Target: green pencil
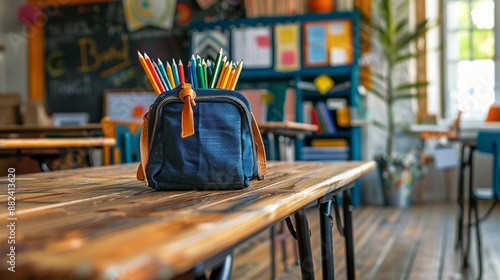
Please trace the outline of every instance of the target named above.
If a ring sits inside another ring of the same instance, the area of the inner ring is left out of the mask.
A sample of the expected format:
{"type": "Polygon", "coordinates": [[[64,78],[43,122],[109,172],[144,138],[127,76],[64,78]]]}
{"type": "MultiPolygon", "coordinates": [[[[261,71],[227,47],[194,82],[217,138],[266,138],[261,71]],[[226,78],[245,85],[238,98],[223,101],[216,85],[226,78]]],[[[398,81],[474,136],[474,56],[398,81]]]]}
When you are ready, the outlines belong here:
{"type": "Polygon", "coordinates": [[[222,52],[223,52],[222,48],[221,48],[216,57],[214,66],[209,85],[210,88],[215,88],[215,86],[217,82],[218,77],[220,74],[222,66],[222,52]]]}

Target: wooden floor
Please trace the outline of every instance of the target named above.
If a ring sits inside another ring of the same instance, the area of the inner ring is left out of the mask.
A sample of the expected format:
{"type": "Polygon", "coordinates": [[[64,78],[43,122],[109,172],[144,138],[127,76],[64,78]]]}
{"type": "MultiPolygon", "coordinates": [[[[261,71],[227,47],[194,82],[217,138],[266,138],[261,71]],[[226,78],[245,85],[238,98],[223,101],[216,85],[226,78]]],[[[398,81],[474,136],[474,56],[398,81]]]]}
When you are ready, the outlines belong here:
{"type": "MultiPolygon", "coordinates": [[[[405,209],[378,207],[361,207],[354,210],[356,273],[357,279],[475,279],[470,275],[476,273],[477,260],[474,248],[469,271],[462,271],[458,254],[455,249],[456,209],[455,204],[426,204],[405,209]]],[[[239,246],[235,251],[235,260],[231,279],[271,279],[269,231],[265,231],[239,246]]],[[[492,215],[482,224],[484,272],[483,279],[500,279],[500,207],[497,206],[492,215]]],[[[311,232],[316,279],[321,279],[319,236],[319,221],[317,208],[312,208],[308,213],[311,232]]],[[[334,234],[335,272],[336,279],[346,279],[343,240],[335,229],[334,234]]],[[[293,242],[288,245],[288,260],[289,266],[286,272],[281,263],[277,268],[278,279],[300,279],[299,267],[294,265],[293,242]]],[[[484,212],[488,205],[481,205],[484,212]]]]}

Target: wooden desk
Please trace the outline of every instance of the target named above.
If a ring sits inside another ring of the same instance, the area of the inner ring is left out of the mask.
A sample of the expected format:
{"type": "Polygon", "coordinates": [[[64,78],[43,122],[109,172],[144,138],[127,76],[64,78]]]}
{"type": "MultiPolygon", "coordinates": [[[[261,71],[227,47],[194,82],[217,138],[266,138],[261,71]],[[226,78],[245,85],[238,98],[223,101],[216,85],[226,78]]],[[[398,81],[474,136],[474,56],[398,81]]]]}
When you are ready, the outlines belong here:
{"type": "MultiPolygon", "coordinates": [[[[231,254],[232,248],[257,233],[295,213],[298,239],[303,244],[299,248],[303,275],[314,271],[309,241],[309,231],[304,208],[315,203],[329,204],[328,195],[343,193],[344,197],[346,244],[353,254],[353,246],[349,186],[356,179],[375,168],[375,162],[268,162],[268,173],[264,181],[252,181],[252,187],[243,190],[225,191],[204,191],[162,192],[151,189],[135,179],[137,164],[118,165],[22,175],[16,176],[16,211],[11,217],[5,208],[0,213],[0,219],[10,222],[9,218],[15,218],[16,227],[15,232],[15,275],[20,278],[41,277],[49,279],[102,279],[106,278],[149,279],[168,279],[188,271],[199,275],[211,262],[231,254]]],[[[7,240],[9,232],[2,230],[0,234],[0,248],[2,252],[10,252],[7,240]]],[[[6,269],[1,269],[0,278],[5,279],[14,275],[6,269]]],[[[5,190],[0,196],[3,205],[7,205],[8,194],[5,190]]],[[[0,179],[0,185],[7,186],[7,177],[0,179]]],[[[326,234],[332,230],[331,225],[325,229],[326,234]]]]}
{"type": "Polygon", "coordinates": [[[0,149],[48,149],[69,148],[92,147],[112,146],[116,145],[116,138],[92,137],[83,137],[81,138],[31,138],[9,139],[0,138],[0,149]]]}
{"type": "Polygon", "coordinates": [[[88,136],[94,134],[101,133],[101,123],[89,123],[91,124],[80,125],[58,126],[51,125],[51,126],[22,125],[0,125],[0,135],[13,134],[36,134],[59,133],[65,135],[69,134],[72,135],[88,136]]]}
{"type": "Polygon", "coordinates": [[[270,160],[293,161],[296,159],[295,154],[295,141],[291,138],[296,138],[300,139],[304,138],[304,135],[318,130],[318,125],[294,122],[266,122],[258,124],[261,134],[266,135],[270,144],[267,146],[269,150],[267,155],[270,160]],[[276,156],[276,136],[278,139],[278,148],[279,156],[276,156]]]}
{"type": "MultiPolygon", "coordinates": [[[[75,149],[79,149],[84,148],[89,149],[85,157],[89,166],[92,166],[94,161],[92,154],[91,149],[99,147],[112,146],[116,145],[116,138],[96,137],[81,137],[79,138],[20,138],[10,139],[0,138],[0,151],[5,150],[9,150],[12,152],[2,153],[2,157],[9,157],[16,155],[25,154],[26,149],[30,151],[27,153],[36,159],[42,171],[50,171],[50,169],[46,163],[47,155],[39,151],[46,151],[50,149],[66,150],[75,151],[75,149]]],[[[78,167],[76,156],[74,154],[74,160],[73,167],[78,167]]],[[[60,151],[55,151],[56,153],[60,153],[60,151]]]]}

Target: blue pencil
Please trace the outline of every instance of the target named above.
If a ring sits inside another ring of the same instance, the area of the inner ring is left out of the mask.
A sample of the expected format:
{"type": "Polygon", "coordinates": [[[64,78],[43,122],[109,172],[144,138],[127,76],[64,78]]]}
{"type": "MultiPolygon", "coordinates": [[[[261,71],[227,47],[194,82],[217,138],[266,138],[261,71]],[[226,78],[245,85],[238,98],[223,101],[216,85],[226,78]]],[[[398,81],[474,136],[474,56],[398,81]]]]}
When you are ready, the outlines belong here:
{"type": "Polygon", "coordinates": [[[175,84],[178,85],[180,84],[180,81],[179,77],[177,64],[175,63],[175,59],[172,59],[173,62],[172,67],[172,71],[174,76],[175,84]]]}
{"type": "Polygon", "coordinates": [[[193,88],[197,88],[197,84],[196,86],[195,81],[192,70],[192,63],[190,60],[188,63],[187,69],[189,77],[191,83],[193,88]]]}
{"type": "Polygon", "coordinates": [[[159,67],[156,62],[155,63],[153,59],[152,61],[153,65],[164,87],[168,90],[169,90],[164,78],[159,67]]]}
{"type": "Polygon", "coordinates": [[[159,72],[163,75],[161,75],[164,79],[166,84],[166,88],[169,90],[172,90],[173,88],[169,80],[165,69],[163,64],[159,58],[158,60],[158,66],[161,71],[159,72]]]}
{"type": "Polygon", "coordinates": [[[192,54],[191,59],[190,61],[191,65],[190,75],[193,88],[199,88],[199,85],[197,77],[197,73],[196,71],[197,67],[196,60],[194,54],[192,54]]]}

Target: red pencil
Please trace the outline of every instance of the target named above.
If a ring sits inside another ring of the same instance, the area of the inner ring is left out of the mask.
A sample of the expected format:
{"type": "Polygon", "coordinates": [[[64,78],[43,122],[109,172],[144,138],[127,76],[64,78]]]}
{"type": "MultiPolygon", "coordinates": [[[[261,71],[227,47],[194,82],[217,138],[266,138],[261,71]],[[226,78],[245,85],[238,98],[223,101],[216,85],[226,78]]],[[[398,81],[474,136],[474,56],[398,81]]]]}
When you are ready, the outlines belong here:
{"type": "Polygon", "coordinates": [[[144,57],[148,67],[150,70],[161,92],[165,92],[166,90],[162,83],[160,78],[159,78],[158,74],[155,69],[149,57],[146,53],[144,53],[144,57]]]}
{"type": "Polygon", "coordinates": [[[179,62],[177,68],[178,66],[178,71],[180,82],[180,83],[184,83],[185,82],[185,78],[183,66],[181,59],[179,59],[179,62]]]}

